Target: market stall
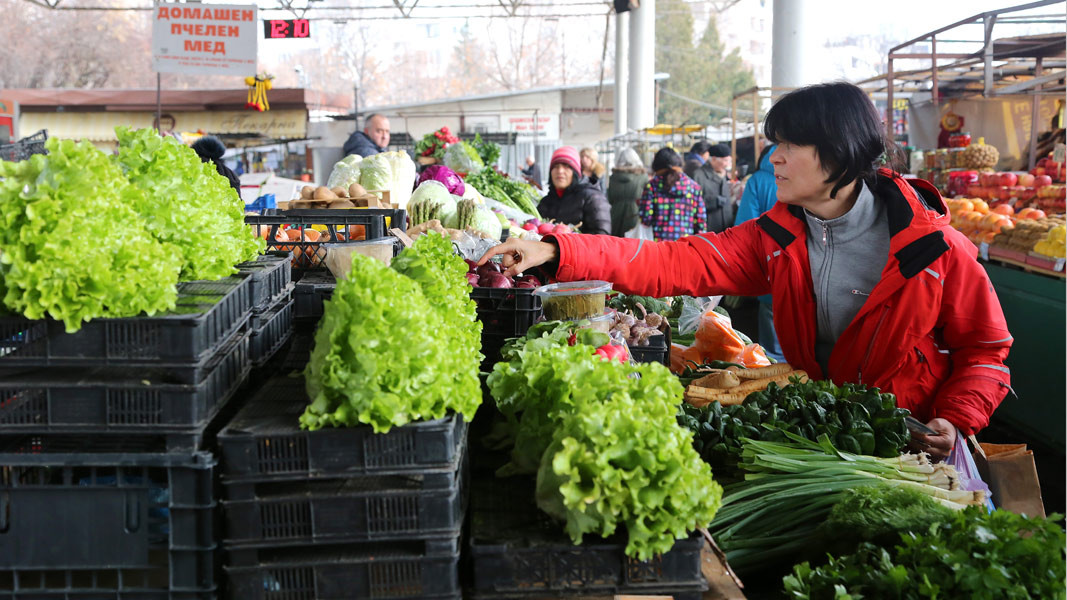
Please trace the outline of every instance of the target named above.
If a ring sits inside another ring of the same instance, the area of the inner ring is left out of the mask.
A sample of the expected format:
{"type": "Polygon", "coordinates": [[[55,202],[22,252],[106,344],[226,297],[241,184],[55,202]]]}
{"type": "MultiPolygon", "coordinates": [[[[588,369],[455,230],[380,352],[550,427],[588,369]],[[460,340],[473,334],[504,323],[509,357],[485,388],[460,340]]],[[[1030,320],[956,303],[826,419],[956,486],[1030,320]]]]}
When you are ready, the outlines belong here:
{"type": "Polygon", "coordinates": [[[710,298],[653,298],[616,294],[610,281],[550,283],[548,273],[507,274],[498,262],[477,260],[506,235],[531,239],[568,233],[581,224],[541,222],[530,189],[492,169],[490,145],[446,143],[440,161],[420,172],[404,152],[349,158],[336,164],[327,185],[295,190],[286,207],[248,215],[226,181],[185,146],[148,130],[119,130],[115,157],[82,143],[49,139],[45,157],[0,165],[0,217],[14,226],[0,234],[5,291],[0,346],[4,401],[0,405],[0,491],[7,500],[8,535],[0,535],[0,591],[14,596],[275,599],[669,596],[678,600],[761,597],[766,593],[822,597],[837,586],[868,595],[890,584],[905,592],[934,585],[961,599],[1021,588],[1040,598],[1062,593],[1064,534],[1058,522],[988,508],[988,496],[967,470],[907,450],[914,424],[892,395],[867,386],[812,380],[804,370],[771,362],[710,298]],[[40,543],[42,531],[59,526],[63,534],[40,543]],[[98,231],[97,244],[85,246],[83,231],[98,231]],[[964,564],[940,560],[961,553],[973,558],[964,564]],[[163,193],[183,201],[154,202],[163,193]],[[56,184],[30,186],[40,176],[56,184]]]}

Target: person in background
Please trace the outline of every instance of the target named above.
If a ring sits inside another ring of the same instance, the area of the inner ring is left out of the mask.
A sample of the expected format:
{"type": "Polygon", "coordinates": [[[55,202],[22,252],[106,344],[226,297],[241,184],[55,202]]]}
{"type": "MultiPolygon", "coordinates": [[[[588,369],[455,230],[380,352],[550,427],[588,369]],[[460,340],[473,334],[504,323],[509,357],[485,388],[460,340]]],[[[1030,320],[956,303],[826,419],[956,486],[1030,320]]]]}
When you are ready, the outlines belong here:
{"type": "Polygon", "coordinates": [[[586,147],[580,151],[581,169],[581,173],[587,180],[589,184],[599,189],[602,193],[606,193],[607,177],[607,170],[605,166],[598,161],[598,154],[596,150],[590,147],[586,147]]]}
{"type": "Polygon", "coordinates": [[[542,189],[542,177],[539,166],[536,163],[536,158],[532,155],[526,156],[526,167],[521,169],[521,173],[526,181],[535,187],[539,190],[542,189]]]}
{"type": "Polygon", "coordinates": [[[639,221],[637,203],[640,198],[649,178],[637,152],[630,148],[623,148],[617,152],[613,169],[609,178],[607,197],[610,204],[611,220],[611,235],[622,237],[629,231],[636,227],[639,221]]]}
{"type": "Polygon", "coordinates": [[[363,131],[355,131],[344,144],[343,151],[346,156],[355,154],[364,157],[385,152],[390,140],[390,124],[388,119],[380,114],[372,114],[365,119],[365,125],[363,131]]]}
{"type": "Polygon", "coordinates": [[[779,145],[771,157],[778,188],[776,204],[766,214],[719,234],[709,233],[665,243],[587,235],[549,235],[539,242],[512,239],[489,250],[478,262],[501,254],[506,276],[545,265],[546,274],[560,281],[605,280],[622,293],[659,297],[679,295],[773,295],[774,315],[786,360],[815,380],[860,384],[894,394],[898,405],[935,431],[931,434],[913,433],[910,448],[942,461],[960,450],[966,460],[966,436],[982,430],[1010,390],[1010,370],[1004,363],[1013,342],[998,299],[973,243],[951,226],[949,210],[936,188],[922,179],[906,179],[881,163],[899,156],[900,150],[887,136],[878,111],[864,90],[844,82],[802,87],[783,96],[771,108],[763,124],[768,139],[779,145]]]}
{"type": "Polygon", "coordinates": [[[673,149],[666,147],[660,149],[653,158],[652,168],[655,174],[646,185],[638,206],[638,215],[642,223],[651,227],[655,241],[672,241],[687,236],[705,232],[705,208],[699,186],[683,172],[683,160],[673,149]]]}
{"type": "MultiPolygon", "coordinates": [[[[755,219],[772,208],[776,201],[777,188],[771,156],[776,149],[777,145],[768,145],[763,149],[757,162],[759,167],[748,179],[738,207],[734,225],[738,226],[747,221],[755,219]]],[[[773,319],[772,298],[770,294],[759,296],[758,329],[758,341],[765,350],[768,356],[780,362],[785,360],[774,328],[773,319]]]]}
{"type": "Polygon", "coordinates": [[[543,219],[570,225],[580,225],[580,232],[592,234],[610,234],[610,209],[606,197],[598,188],[588,183],[582,176],[579,152],[573,146],[563,146],[553,153],[550,163],[549,189],[537,208],[543,219]]]}
{"type": "Polygon", "coordinates": [[[694,178],[697,170],[705,164],[706,164],[710,157],[710,151],[712,144],[706,140],[700,140],[693,144],[690,151],[685,154],[684,159],[685,159],[684,170],[685,174],[691,178],[694,178]]]}
{"type": "Polygon", "coordinates": [[[732,226],[734,222],[734,207],[731,196],[731,184],[728,178],[728,173],[732,162],[729,145],[720,143],[710,147],[708,151],[709,158],[703,165],[696,169],[692,178],[702,190],[703,198],[707,212],[707,231],[718,233],[732,226]]]}
{"type": "Polygon", "coordinates": [[[218,138],[211,136],[203,136],[195,141],[191,146],[203,163],[212,163],[218,173],[227,179],[230,185],[237,193],[240,197],[240,182],[239,178],[235,172],[225,165],[222,159],[225,153],[226,149],[224,145],[218,138]]]}

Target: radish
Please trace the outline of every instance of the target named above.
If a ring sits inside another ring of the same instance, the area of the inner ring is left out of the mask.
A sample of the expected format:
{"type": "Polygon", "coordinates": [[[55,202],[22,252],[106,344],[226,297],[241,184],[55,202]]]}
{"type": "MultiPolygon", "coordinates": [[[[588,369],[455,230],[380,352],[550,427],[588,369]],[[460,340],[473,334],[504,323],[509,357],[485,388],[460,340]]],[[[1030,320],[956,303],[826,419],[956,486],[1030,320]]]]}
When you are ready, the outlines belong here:
{"type": "Polygon", "coordinates": [[[521,228],[527,231],[532,231],[536,232],[538,229],[537,225],[536,225],[531,222],[526,222],[521,228]]]}
{"type": "Polygon", "coordinates": [[[572,233],[570,229],[567,225],[559,224],[554,227],[552,233],[557,235],[562,234],[567,234],[572,233]]]}
{"type": "Polygon", "coordinates": [[[555,228],[554,224],[548,223],[541,223],[537,229],[538,234],[543,235],[547,235],[552,234],[555,228]]]}

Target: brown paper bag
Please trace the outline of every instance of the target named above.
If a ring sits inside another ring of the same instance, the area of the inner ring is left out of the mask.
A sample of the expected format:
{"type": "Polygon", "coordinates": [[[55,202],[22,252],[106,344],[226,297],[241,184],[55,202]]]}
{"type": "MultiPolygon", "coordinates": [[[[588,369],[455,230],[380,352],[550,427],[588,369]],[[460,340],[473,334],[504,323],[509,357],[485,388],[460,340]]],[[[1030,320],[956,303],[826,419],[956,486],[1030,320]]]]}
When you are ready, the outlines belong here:
{"type": "Polygon", "coordinates": [[[978,443],[972,438],[975,449],[973,457],[983,479],[990,486],[993,501],[996,507],[1032,517],[1044,517],[1045,514],[1038,477],[1032,451],[1028,450],[1025,444],[998,444],[978,443]]]}

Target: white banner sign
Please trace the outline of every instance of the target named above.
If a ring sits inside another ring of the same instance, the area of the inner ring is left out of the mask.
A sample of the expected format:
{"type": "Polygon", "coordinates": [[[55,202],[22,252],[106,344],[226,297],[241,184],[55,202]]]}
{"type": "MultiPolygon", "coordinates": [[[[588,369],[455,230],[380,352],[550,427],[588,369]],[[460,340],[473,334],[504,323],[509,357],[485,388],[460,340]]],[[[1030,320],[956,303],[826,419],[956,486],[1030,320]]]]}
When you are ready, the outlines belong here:
{"type": "Polygon", "coordinates": [[[542,139],[560,139],[560,123],[558,114],[538,115],[536,125],[533,114],[527,115],[506,115],[501,118],[506,131],[514,131],[517,135],[517,139],[523,141],[530,141],[535,138],[542,139]]]}
{"type": "Polygon", "coordinates": [[[249,76],[256,74],[258,22],[256,5],[233,5],[160,3],[154,8],[153,31],[153,67],[155,71],[193,74],[249,76]]]}

